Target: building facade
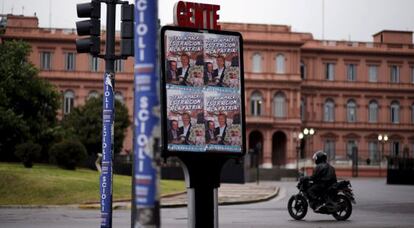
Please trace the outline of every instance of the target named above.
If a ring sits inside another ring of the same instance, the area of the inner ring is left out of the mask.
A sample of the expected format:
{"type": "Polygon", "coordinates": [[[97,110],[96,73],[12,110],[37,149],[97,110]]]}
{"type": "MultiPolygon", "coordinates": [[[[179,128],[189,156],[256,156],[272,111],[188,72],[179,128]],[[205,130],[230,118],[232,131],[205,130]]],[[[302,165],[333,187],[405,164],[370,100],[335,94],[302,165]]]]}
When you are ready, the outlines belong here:
{"type": "MultiPolygon", "coordinates": [[[[289,26],[275,25],[223,23],[222,29],[242,32],[244,42],[244,48],[247,137],[247,148],[259,151],[260,163],[263,168],[281,167],[285,168],[308,167],[312,165],[310,159],[314,151],[322,149],[327,153],[330,161],[338,168],[349,170],[352,152],[358,151],[359,164],[366,169],[365,175],[375,175],[384,163],[384,155],[414,157],[414,46],[411,32],[385,30],[373,35],[373,42],[315,40],[310,33],[292,32],[289,26]],[[299,135],[305,128],[314,130],[314,134],[307,134],[303,139],[299,139],[299,135]],[[387,142],[377,140],[379,134],[388,136],[387,142]]],[[[62,107],[60,115],[68,114],[74,107],[83,104],[88,97],[102,94],[102,78],[104,70],[104,62],[85,54],[77,54],[75,45],[76,33],[75,29],[54,29],[38,28],[38,18],[8,15],[2,17],[3,32],[0,36],[2,40],[23,39],[32,45],[31,61],[40,69],[40,76],[52,82],[62,94],[62,107]]],[[[133,102],[133,58],[116,62],[116,97],[127,105],[132,120],[133,102]]],[[[132,149],[132,128],[128,128],[123,151],[129,153],[132,149]]],[[[103,39],[101,49],[105,49],[103,39]]],[[[118,42],[116,50],[120,50],[118,42]]]]}

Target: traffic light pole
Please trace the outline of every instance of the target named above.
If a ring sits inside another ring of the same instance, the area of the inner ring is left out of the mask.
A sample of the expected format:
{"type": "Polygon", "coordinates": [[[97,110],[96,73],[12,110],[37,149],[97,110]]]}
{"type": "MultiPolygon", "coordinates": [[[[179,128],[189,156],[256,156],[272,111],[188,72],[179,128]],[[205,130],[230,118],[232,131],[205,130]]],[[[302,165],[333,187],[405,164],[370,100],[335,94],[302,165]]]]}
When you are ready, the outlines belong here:
{"type": "Polygon", "coordinates": [[[112,167],[114,147],[114,114],[115,116],[114,97],[115,76],[114,72],[115,50],[115,20],[116,0],[107,1],[107,17],[106,48],[104,59],[105,59],[104,88],[103,110],[102,117],[103,121],[102,142],[103,155],[102,164],[102,170],[100,182],[101,190],[101,228],[112,228],[112,173],[112,167]]]}
{"type": "Polygon", "coordinates": [[[133,39],[134,30],[133,17],[133,12],[134,6],[125,1],[115,0],[92,0],[88,3],[77,4],[77,13],[79,18],[91,18],[87,20],[80,21],[76,23],[78,36],[90,36],[85,38],[76,39],[76,48],[78,53],[88,53],[95,57],[103,58],[105,61],[105,71],[103,79],[103,89],[104,93],[102,119],[102,164],[100,180],[101,223],[101,228],[112,228],[112,181],[113,175],[112,168],[114,149],[114,120],[115,112],[114,91],[115,81],[114,64],[116,59],[125,59],[129,56],[134,56],[133,39]],[[100,55],[100,11],[101,3],[106,3],[107,7],[106,36],[106,49],[104,55],[100,55]],[[121,4],[121,49],[120,55],[115,55],[115,17],[117,4],[121,4]]]}

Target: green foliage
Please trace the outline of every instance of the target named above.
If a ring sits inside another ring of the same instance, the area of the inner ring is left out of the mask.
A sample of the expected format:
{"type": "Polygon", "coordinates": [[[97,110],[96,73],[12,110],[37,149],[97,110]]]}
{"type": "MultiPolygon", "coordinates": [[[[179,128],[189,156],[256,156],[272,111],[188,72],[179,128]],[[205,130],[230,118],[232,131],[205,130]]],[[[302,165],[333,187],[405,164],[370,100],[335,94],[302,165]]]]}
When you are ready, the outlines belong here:
{"type": "MultiPolygon", "coordinates": [[[[103,100],[101,96],[100,98],[92,98],[88,99],[84,106],[74,108],[72,112],[63,119],[62,123],[63,127],[69,131],[73,138],[79,139],[87,149],[89,155],[94,155],[101,152],[102,144],[102,106],[103,100]]],[[[130,124],[128,116],[128,110],[125,105],[115,99],[115,115],[114,138],[114,153],[120,153],[125,136],[125,130],[130,124]]]]}
{"type": "Polygon", "coordinates": [[[33,161],[39,157],[42,147],[38,144],[36,144],[32,142],[26,142],[28,143],[23,143],[16,146],[15,154],[23,163],[26,168],[32,168],[33,166],[33,161]]]}
{"type": "MultiPolygon", "coordinates": [[[[76,204],[90,202],[99,202],[99,172],[81,168],[74,171],[61,169],[51,165],[37,164],[31,169],[26,169],[19,164],[9,163],[0,163],[0,205],[51,205],[76,204]]],[[[131,176],[113,175],[113,200],[131,199],[131,176]]],[[[185,185],[184,181],[165,180],[161,180],[160,187],[160,191],[162,195],[185,191],[185,185]]]]}
{"type": "Polygon", "coordinates": [[[6,41],[0,44],[0,137],[0,160],[15,160],[14,151],[16,145],[28,141],[32,141],[43,145],[43,151],[45,152],[49,146],[50,140],[44,140],[44,138],[50,139],[50,129],[55,127],[56,121],[57,110],[59,106],[59,94],[51,84],[37,76],[38,71],[32,63],[28,62],[28,56],[31,51],[30,45],[22,41],[6,41]]]}
{"type": "Polygon", "coordinates": [[[56,164],[61,167],[71,170],[75,170],[78,163],[82,161],[86,158],[87,154],[86,150],[82,143],[78,141],[74,140],[66,140],[68,141],[63,141],[59,143],[54,144],[50,149],[49,153],[49,157],[51,162],[56,164]]]}

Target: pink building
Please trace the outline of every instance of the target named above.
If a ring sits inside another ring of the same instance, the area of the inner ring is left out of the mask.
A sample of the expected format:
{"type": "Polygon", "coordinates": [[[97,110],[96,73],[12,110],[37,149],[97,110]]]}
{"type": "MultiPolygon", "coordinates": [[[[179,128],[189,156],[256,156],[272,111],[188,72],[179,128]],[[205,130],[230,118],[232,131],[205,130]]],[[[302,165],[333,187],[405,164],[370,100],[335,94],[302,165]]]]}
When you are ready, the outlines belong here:
{"type": "MultiPolygon", "coordinates": [[[[289,26],[275,25],[223,23],[221,29],[241,32],[244,38],[244,47],[246,110],[248,148],[260,148],[260,161],[263,168],[279,167],[284,168],[296,168],[298,160],[299,167],[312,167],[310,158],[315,150],[322,149],[328,153],[330,161],[336,166],[340,175],[350,175],[352,149],[357,147],[360,166],[360,175],[371,176],[378,176],[380,167],[385,170],[385,160],[381,159],[382,155],[414,156],[414,49],[412,32],[385,30],[373,35],[373,42],[315,40],[310,33],[292,32],[289,26]],[[299,135],[305,128],[314,130],[314,135],[306,135],[301,141],[299,135]],[[387,135],[388,142],[378,141],[378,134],[387,135]]],[[[75,29],[53,29],[39,28],[37,18],[11,15],[2,16],[1,24],[6,31],[0,35],[1,40],[22,39],[32,44],[31,61],[41,69],[40,76],[51,81],[62,94],[62,115],[69,113],[74,106],[82,105],[88,97],[102,93],[102,77],[105,63],[86,54],[77,54],[74,43],[77,36],[75,29]]],[[[133,58],[116,63],[116,84],[117,98],[127,105],[131,119],[133,107],[133,58]]],[[[128,152],[132,150],[132,132],[130,127],[124,145],[124,151],[128,152]]]]}

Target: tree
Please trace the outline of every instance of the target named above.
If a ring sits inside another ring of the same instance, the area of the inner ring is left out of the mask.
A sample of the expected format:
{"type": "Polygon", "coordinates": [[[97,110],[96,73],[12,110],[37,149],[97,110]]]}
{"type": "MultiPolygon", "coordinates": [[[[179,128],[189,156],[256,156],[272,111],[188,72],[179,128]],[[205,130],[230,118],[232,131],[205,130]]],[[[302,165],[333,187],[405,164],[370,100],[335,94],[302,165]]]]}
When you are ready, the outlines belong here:
{"type": "Polygon", "coordinates": [[[77,140],[65,140],[55,144],[50,148],[49,153],[50,163],[54,163],[63,168],[71,170],[75,170],[77,165],[85,159],[87,155],[86,149],[82,143],[77,140]]]}
{"type": "MultiPolygon", "coordinates": [[[[74,108],[73,111],[62,120],[62,126],[70,132],[71,137],[75,138],[81,141],[86,148],[89,155],[94,155],[102,151],[102,104],[103,100],[102,96],[98,98],[91,98],[87,100],[84,106],[74,108]]],[[[114,138],[114,153],[118,153],[121,151],[125,135],[125,130],[130,124],[128,116],[128,110],[125,105],[115,99],[115,115],[114,138]]]]}
{"type": "Polygon", "coordinates": [[[42,155],[47,156],[47,151],[50,144],[50,140],[45,141],[44,138],[50,138],[50,133],[57,123],[56,117],[59,104],[59,94],[55,88],[47,81],[38,77],[38,71],[33,64],[28,61],[28,57],[31,51],[30,45],[22,41],[13,41],[0,42],[0,144],[0,160],[6,161],[15,160],[16,158],[14,154],[15,146],[24,142],[31,141],[42,145],[42,155]]]}

